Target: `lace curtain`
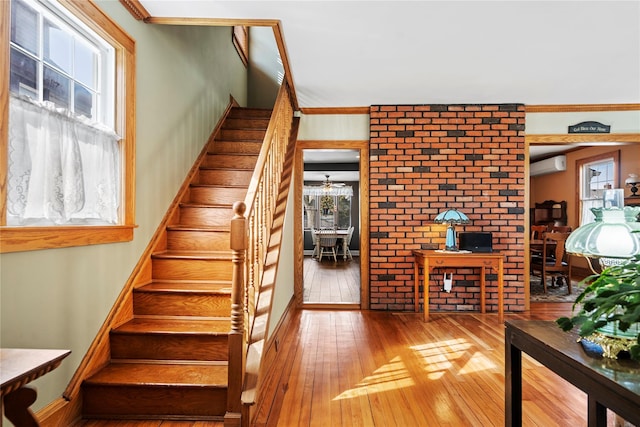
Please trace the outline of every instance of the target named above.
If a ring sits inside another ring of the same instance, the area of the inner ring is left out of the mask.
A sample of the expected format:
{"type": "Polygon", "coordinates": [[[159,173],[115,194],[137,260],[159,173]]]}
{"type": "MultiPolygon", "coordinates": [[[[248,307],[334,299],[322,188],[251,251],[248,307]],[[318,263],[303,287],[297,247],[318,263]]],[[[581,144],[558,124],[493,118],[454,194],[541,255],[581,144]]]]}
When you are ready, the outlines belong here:
{"type": "Polygon", "coordinates": [[[114,224],[118,222],[118,211],[120,196],[120,170],[118,136],[110,130],[98,128],[86,119],[74,117],[65,110],[56,108],[51,102],[37,103],[29,99],[12,95],[10,100],[9,123],[7,203],[7,225],[39,225],[114,224]]]}

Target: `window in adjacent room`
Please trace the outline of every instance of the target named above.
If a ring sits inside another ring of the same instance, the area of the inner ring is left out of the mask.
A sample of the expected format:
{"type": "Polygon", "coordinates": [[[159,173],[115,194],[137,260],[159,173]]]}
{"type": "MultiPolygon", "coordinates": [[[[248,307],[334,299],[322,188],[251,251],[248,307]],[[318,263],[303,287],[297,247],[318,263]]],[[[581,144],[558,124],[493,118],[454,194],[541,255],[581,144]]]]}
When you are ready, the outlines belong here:
{"type": "Polygon", "coordinates": [[[133,224],[133,176],[132,163],[134,126],[133,115],[133,84],[134,42],[90,2],[76,2],[69,0],[10,0],[10,26],[2,48],[9,59],[9,66],[1,71],[3,84],[10,94],[6,107],[9,126],[0,136],[5,141],[7,167],[2,197],[2,252],[131,240],[133,224]],[[38,239],[33,239],[33,228],[38,228],[38,239]],[[61,234],[60,227],[72,227],[61,234]]]}
{"type": "Polygon", "coordinates": [[[603,207],[603,201],[604,191],[610,189],[617,188],[619,183],[618,175],[619,151],[616,151],[593,157],[582,159],[577,161],[577,171],[579,175],[578,181],[580,185],[579,189],[580,225],[586,224],[594,221],[594,216],[590,209],[594,207],[603,207]]]}

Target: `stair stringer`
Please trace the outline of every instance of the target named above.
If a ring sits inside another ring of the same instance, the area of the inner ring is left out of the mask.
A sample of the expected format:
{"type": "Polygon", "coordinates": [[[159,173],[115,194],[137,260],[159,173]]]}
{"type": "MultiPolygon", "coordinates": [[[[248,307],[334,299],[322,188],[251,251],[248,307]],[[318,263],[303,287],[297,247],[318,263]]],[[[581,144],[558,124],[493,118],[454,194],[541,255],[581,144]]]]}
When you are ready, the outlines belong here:
{"type": "Polygon", "coordinates": [[[166,249],[167,227],[176,222],[181,202],[185,199],[189,192],[190,186],[197,176],[201,166],[205,161],[207,155],[234,107],[238,107],[238,103],[230,96],[230,101],[193,165],[148,244],[139,259],[96,335],[63,393],[61,398],[54,401],[38,413],[39,422],[43,427],[65,425],[72,425],[82,418],[82,398],[81,387],[84,380],[109,364],[110,358],[110,332],[133,318],[133,303],[132,296],[133,290],[151,280],[151,255],[159,250],[166,249]]]}

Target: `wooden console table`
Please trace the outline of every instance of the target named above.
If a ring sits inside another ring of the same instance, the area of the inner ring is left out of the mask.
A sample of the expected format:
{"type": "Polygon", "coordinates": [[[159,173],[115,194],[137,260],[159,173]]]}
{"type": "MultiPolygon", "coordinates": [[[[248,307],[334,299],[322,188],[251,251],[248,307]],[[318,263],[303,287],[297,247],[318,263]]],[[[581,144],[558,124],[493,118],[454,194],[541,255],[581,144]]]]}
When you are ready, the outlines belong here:
{"type": "Polygon", "coordinates": [[[71,350],[27,349],[17,349],[1,348],[0,353],[0,366],[1,394],[5,416],[17,427],[30,427],[39,425],[29,407],[36,400],[37,394],[35,390],[24,386],[28,383],[58,367],[64,358],[70,354],[71,350]]]}
{"type": "MultiPolygon", "coordinates": [[[[598,358],[588,355],[577,341],[578,335],[574,332],[563,332],[553,321],[510,320],[505,323],[505,396],[506,426],[522,426],[522,352],[524,352],[587,394],[588,398],[588,427],[605,427],[607,423],[607,407],[620,416],[635,425],[640,425],[640,365],[629,360],[614,360],[598,358]]],[[[562,397],[558,396],[558,405],[563,405],[562,397]]]]}
{"type": "Polygon", "coordinates": [[[504,318],[503,295],[503,266],[504,258],[503,254],[498,252],[488,253],[463,253],[419,250],[413,250],[414,262],[414,290],[415,312],[419,312],[419,267],[423,266],[424,276],[423,288],[424,296],[424,321],[429,321],[429,280],[430,272],[435,268],[443,268],[447,267],[458,268],[481,268],[480,280],[481,290],[480,289],[481,298],[480,302],[481,312],[485,313],[486,290],[485,281],[486,267],[492,268],[498,276],[498,303],[499,321],[502,322],[504,318]]]}

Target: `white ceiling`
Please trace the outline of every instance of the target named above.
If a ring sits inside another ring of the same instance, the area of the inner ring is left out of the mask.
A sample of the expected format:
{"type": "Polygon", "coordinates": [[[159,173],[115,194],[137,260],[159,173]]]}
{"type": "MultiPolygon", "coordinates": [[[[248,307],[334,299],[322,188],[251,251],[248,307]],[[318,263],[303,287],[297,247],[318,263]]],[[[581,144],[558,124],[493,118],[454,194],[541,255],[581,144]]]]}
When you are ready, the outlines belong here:
{"type": "Polygon", "coordinates": [[[191,0],[139,0],[153,17],[267,19],[280,21],[287,50],[287,55],[300,107],[356,107],[386,104],[473,103],[581,104],[640,103],[640,1],[634,1],[341,1],[243,1],[191,0]]]}

